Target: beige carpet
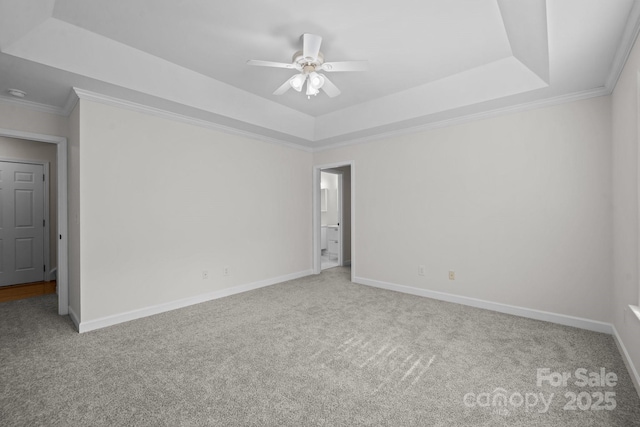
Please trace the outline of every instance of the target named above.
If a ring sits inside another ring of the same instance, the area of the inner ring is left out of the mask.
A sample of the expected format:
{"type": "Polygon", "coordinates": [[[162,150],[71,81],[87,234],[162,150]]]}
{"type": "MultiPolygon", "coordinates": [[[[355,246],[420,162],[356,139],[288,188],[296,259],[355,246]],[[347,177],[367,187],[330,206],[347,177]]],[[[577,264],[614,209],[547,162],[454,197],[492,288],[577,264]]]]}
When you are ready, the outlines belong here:
{"type": "Polygon", "coordinates": [[[353,284],[346,268],[335,268],[313,276],[88,333],[77,334],[68,318],[57,315],[54,295],[0,304],[0,426],[319,426],[640,426],[640,402],[611,336],[353,284]],[[580,386],[576,371],[599,376],[601,368],[616,374],[618,381],[580,386]],[[550,380],[561,378],[563,372],[572,374],[565,384],[552,385],[550,380]],[[538,387],[538,369],[546,369],[544,378],[538,387]]]}

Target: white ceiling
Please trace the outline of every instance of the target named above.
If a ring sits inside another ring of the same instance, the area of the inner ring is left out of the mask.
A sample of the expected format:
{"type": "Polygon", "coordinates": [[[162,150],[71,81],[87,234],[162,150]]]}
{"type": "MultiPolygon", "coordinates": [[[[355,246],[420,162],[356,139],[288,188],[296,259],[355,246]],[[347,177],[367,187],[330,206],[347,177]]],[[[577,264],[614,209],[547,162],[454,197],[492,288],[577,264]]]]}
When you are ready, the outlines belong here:
{"type": "Polygon", "coordinates": [[[68,111],[72,86],[81,89],[80,96],[117,98],[122,106],[139,104],[174,113],[203,124],[222,127],[312,149],[456,120],[497,110],[609,93],[637,34],[640,12],[639,0],[429,0],[296,2],[288,0],[237,0],[233,2],[198,0],[0,0],[0,101],[16,102],[5,90],[13,87],[28,92],[23,105],[63,113],[68,111]],[[370,71],[327,75],[343,92],[334,99],[322,93],[310,99],[292,90],[279,97],[271,93],[295,73],[291,70],[246,66],[248,58],[290,63],[293,53],[300,48],[300,35],[307,32],[323,36],[322,50],[326,61],[369,60],[370,71]]]}

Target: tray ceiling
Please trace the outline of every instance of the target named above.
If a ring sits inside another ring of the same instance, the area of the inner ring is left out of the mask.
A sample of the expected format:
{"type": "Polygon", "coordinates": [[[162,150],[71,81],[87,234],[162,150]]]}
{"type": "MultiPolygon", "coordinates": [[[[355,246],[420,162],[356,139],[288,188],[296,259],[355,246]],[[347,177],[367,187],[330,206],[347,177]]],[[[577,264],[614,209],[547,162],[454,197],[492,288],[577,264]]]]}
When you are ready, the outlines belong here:
{"type": "Polygon", "coordinates": [[[15,87],[28,93],[22,104],[62,112],[69,108],[73,86],[81,96],[161,111],[197,122],[314,149],[440,123],[519,106],[609,93],[637,33],[639,4],[634,0],[436,0],[360,1],[328,1],[303,4],[291,1],[242,0],[231,2],[156,0],[120,1],[76,0],[42,0],[34,1],[0,0],[0,101],[15,102],[5,90],[15,87]],[[290,63],[292,54],[300,48],[300,34],[308,32],[323,36],[322,50],[327,61],[369,60],[369,72],[331,73],[331,79],[343,92],[334,99],[322,93],[310,99],[294,90],[277,97],[271,93],[294,73],[290,70],[246,66],[248,58],[290,63]]]}

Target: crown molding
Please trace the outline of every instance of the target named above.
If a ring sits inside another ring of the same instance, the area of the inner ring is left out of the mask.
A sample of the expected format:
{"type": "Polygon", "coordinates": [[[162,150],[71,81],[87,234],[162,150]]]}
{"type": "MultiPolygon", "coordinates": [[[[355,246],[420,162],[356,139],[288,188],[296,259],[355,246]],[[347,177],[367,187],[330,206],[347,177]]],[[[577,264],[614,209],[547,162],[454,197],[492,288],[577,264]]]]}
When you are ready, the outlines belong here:
{"type": "Polygon", "coordinates": [[[79,100],[79,98],[75,90],[72,88],[70,91],[69,95],[62,110],[65,114],[65,116],[69,116],[70,115],[77,104],[79,100]]]}
{"type": "MultiPolygon", "coordinates": [[[[63,108],[21,100],[15,100],[0,96],[0,103],[15,105],[32,110],[64,116],[69,116],[79,100],[83,99],[150,115],[240,136],[280,145],[307,152],[318,152],[421,132],[514,113],[552,106],[611,94],[611,88],[604,86],[598,88],[516,105],[467,115],[416,126],[378,133],[369,136],[350,138],[344,141],[317,147],[307,147],[302,145],[223,125],[210,121],[195,118],[161,109],[73,87],[63,108]]],[[[309,141],[317,143],[322,141],[309,141]]]]}
{"type": "Polygon", "coordinates": [[[318,152],[333,149],[354,145],[395,137],[422,132],[434,129],[442,128],[495,117],[515,113],[547,107],[597,97],[610,95],[611,91],[606,86],[594,89],[568,94],[542,100],[534,101],[472,114],[425,124],[372,135],[366,137],[351,139],[341,142],[320,147],[314,148],[313,152],[318,152]]]}
{"type": "Polygon", "coordinates": [[[615,54],[609,74],[606,80],[605,86],[609,91],[610,94],[614,89],[618,81],[640,32],[640,2],[635,1],[626,24],[619,44],[615,54]]]}
{"type": "MultiPolygon", "coordinates": [[[[76,98],[100,103],[136,112],[147,114],[161,118],[180,122],[240,136],[281,145],[308,152],[313,152],[312,148],[247,131],[223,125],[210,121],[195,118],[161,109],[129,101],[116,98],[74,87],[73,90],[76,98]]],[[[75,102],[67,101],[67,105],[71,105],[71,111],[75,105],[75,102]]]]}
{"type": "Polygon", "coordinates": [[[11,106],[18,106],[18,107],[34,111],[58,115],[63,116],[69,115],[65,113],[64,109],[46,104],[43,104],[21,99],[0,96],[0,103],[11,106]]]}

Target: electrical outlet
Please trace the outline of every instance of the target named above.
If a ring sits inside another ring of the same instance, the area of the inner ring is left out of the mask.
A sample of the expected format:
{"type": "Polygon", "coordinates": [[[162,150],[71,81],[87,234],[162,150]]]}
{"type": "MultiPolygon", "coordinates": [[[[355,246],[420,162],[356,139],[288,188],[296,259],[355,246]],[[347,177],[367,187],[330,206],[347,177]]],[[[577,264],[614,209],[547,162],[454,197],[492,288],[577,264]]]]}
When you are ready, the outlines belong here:
{"type": "Polygon", "coordinates": [[[453,271],[449,271],[449,280],[455,280],[455,272],[453,271]]]}
{"type": "Polygon", "coordinates": [[[209,278],[208,272],[209,271],[206,270],[202,271],[202,279],[206,280],[207,279],[209,278]]]}
{"type": "Polygon", "coordinates": [[[224,267],[223,270],[223,276],[229,276],[230,274],[230,268],[228,267],[224,267]]]}
{"type": "Polygon", "coordinates": [[[425,266],[421,265],[420,265],[418,270],[418,274],[421,276],[424,276],[425,274],[425,266]]]}

